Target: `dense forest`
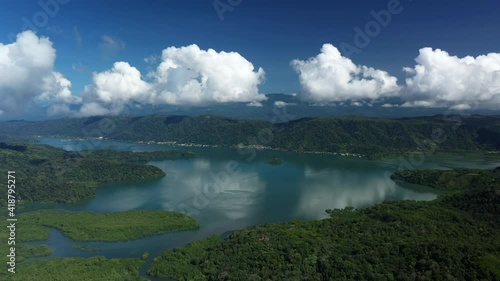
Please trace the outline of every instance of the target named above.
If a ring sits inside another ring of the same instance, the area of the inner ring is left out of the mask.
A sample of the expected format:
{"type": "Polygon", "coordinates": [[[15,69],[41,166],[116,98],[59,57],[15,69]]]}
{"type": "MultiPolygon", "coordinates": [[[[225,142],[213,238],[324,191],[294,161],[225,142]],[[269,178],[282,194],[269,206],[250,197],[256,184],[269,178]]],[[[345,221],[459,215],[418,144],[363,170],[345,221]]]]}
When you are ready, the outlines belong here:
{"type": "Polygon", "coordinates": [[[97,256],[90,258],[57,258],[45,260],[41,260],[29,261],[18,267],[15,274],[8,273],[4,270],[0,271],[0,280],[19,281],[86,281],[90,280],[121,281],[145,281],[148,280],[139,276],[139,269],[144,264],[144,260],[137,258],[115,259],[107,259],[101,256],[97,256]]]}
{"type": "Polygon", "coordinates": [[[155,258],[149,271],[149,275],[178,280],[474,280],[500,280],[500,225],[498,219],[500,215],[500,167],[492,171],[468,170],[444,171],[400,171],[394,175],[394,179],[427,185],[443,190],[443,195],[431,202],[393,201],[358,210],[349,207],[341,210],[328,210],[330,219],[309,222],[297,221],[264,225],[236,231],[223,241],[217,237],[211,237],[165,253],[155,258]]]}
{"type": "Polygon", "coordinates": [[[500,116],[442,116],[390,119],[369,118],[352,116],[329,118],[307,118],[285,122],[275,122],[256,120],[243,120],[212,116],[200,116],[196,117],[155,115],[141,117],[120,116],[114,117],[95,117],[76,119],[61,119],[36,122],[20,121],[0,122],[0,135],[11,135],[20,137],[33,136],[77,137],[82,138],[102,138],[127,141],[156,141],[228,146],[245,145],[257,145],[295,151],[346,152],[361,154],[373,157],[379,157],[393,153],[420,151],[500,151],[500,116]]]}
{"type": "MultiPolygon", "coordinates": [[[[179,151],[137,152],[125,152],[106,150],[72,152],[44,145],[16,143],[16,144],[0,143],[0,173],[6,175],[7,171],[16,171],[16,184],[22,188],[16,189],[16,197],[21,203],[26,201],[47,202],[73,202],[94,196],[97,185],[103,183],[133,180],[155,179],[166,175],[160,168],[143,164],[150,160],[188,158],[193,157],[192,153],[179,151]]],[[[6,204],[6,192],[0,195],[0,207],[6,204]]]]}

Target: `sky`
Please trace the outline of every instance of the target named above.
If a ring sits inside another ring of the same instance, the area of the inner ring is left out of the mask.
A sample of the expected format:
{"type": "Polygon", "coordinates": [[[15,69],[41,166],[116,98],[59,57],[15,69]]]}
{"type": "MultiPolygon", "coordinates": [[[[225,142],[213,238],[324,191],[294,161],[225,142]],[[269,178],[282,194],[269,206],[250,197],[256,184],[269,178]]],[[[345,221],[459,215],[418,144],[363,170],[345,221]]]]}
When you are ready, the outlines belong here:
{"type": "Polygon", "coordinates": [[[461,110],[480,109],[500,109],[500,3],[494,0],[475,1],[395,0],[310,1],[214,0],[127,1],[39,0],[3,1],[0,17],[0,116],[21,116],[37,107],[43,107],[47,115],[85,116],[120,113],[127,105],[162,104],[184,106],[206,106],[211,104],[240,103],[257,106],[271,93],[293,94],[312,105],[360,104],[396,97],[402,99],[398,104],[386,103],[384,107],[441,107],[461,110]]]}

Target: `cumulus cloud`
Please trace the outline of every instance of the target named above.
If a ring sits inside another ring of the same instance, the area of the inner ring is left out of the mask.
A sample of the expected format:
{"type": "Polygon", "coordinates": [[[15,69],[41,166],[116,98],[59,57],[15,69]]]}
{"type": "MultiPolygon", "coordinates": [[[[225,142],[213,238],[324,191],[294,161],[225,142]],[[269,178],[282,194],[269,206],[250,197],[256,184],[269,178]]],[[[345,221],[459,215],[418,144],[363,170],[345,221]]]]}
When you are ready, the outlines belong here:
{"type": "Polygon", "coordinates": [[[406,79],[406,93],[402,98],[408,101],[403,106],[446,107],[450,107],[454,109],[475,109],[479,108],[492,109],[500,109],[500,53],[492,53],[475,57],[468,56],[461,58],[456,56],[452,56],[444,50],[428,48],[423,48],[416,59],[417,65],[413,68],[404,67],[404,71],[410,76],[406,79]]]}
{"type": "Polygon", "coordinates": [[[71,104],[80,103],[80,98],[72,95],[72,93],[70,90],[71,82],[67,79],[59,72],[52,72],[43,78],[43,81],[41,90],[42,90],[41,94],[36,97],[37,100],[51,104],[58,103],[71,104]]]}
{"type": "Polygon", "coordinates": [[[144,104],[153,102],[154,92],[151,85],[142,79],[140,71],[126,62],[116,62],[112,69],[99,73],[93,73],[93,84],[86,86],[83,95],[83,105],[80,110],[80,115],[86,116],[89,115],[101,115],[113,113],[118,114],[127,104],[134,103],[144,104]]]}
{"type": "Polygon", "coordinates": [[[256,72],[252,63],[236,52],[217,52],[213,49],[202,50],[196,45],[178,48],[172,47],[163,50],[161,63],[155,72],[149,75],[153,77],[158,96],[156,100],[160,103],[198,105],[212,103],[244,102],[261,101],[266,99],[265,95],[259,93],[258,86],[264,79],[264,70],[260,67],[256,72]]]}
{"type": "Polygon", "coordinates": [[[348,57],[343,57],[337,48],[330,44],[324,44],[320,54],[306,61],[296,59],[290,63],[298,74],[303,91],[300,97],[305,100],[316,102],[332,102],[352,100],[373,99],[377,99],[383,97],[396,95],[400,88],[397,83],[397,79],[384,71],[365,66],[354,64],[348,57]]]}
{"type": "Polygon", "coordinates": [[[5,45],[0,42],[0,101],[1,99],[0,108],[3,112],[18,112],[25,106],[35,100],[41,103],[53,104],[56,103],[75,103],[79,101],[79,97],[72,96],[70,89],[72,83],[60,73],[53,71],[57,51],[53,48],[52,43],[48,38],[42,37],[38,37],[33,31],[26,31],[17,35],[17,40],[13,43],[5,45]]]}
{"type": "Polygon", "coordinates": [[[265,95],[259,93],[258,86],[264,79],[264,72],[261,67],[255,71],[254,66],[237,52],[217,52],[211,49],[207,50],[202,50],[196,45],[178,48],[172,47],[164,49],[159,66],[147,75],[147,80],[143,78],[139,70],[125,62],[117,62],[112,69],[93,75],[93,84],[86,86],[83,96],[84,104],[79,115],[91,115],[113,113],[117,113],[126,106],[132,103],[141,104],[162,104],[195,106],[217,103],[245,102],[252,106],[262,106],[259,101],[266,100],[265,95]]]}

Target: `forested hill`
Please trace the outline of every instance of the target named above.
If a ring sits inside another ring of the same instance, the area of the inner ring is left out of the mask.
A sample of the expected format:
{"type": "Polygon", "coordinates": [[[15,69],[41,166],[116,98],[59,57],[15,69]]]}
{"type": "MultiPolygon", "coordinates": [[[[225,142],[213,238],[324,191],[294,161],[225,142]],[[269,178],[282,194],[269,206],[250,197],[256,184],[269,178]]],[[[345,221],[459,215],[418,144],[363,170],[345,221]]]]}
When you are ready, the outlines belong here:
{"type": "Polygon", "coordinates": [[[137,141],[169,141],[173,142],[229,146],[238,145],[259,145],[298,151],[343,152],[349,152],[372,156],[381,156],[388,153],[408,152],[421,150],[458,151],[500,150],[500,116],[442,116],[394,119],[365,118],[352,116],[329,118],[308,118],[279,123],[257,120],[243,120],[212,116],[201,116],[195,117],[154,115],[141,117],[120,116],[114,117],[96,117],[76,119],[61,119],[36,122],[20,121],[0,122],[0,135],[31,136],[35,135],[68,137],[97,138],[101,137],[114,140],[137,141]]]}
{"type": "MultiPolygon", "coordinates": [[[[0,171],[1,175],[7,175],[7,171],[15,171],[15,182],[20,188],[16,189],[16,199],[22,202],[30,201],[43,202],[72,202],[93,197],[98,184],[123,181],[153,179],[162,177],[166,174],[157,167],[143,164],[148,161],[157,160],[165,160],[194,157],[193,153],[180,151],[131,152],[104,150],[73,152],[44,145],[32,144],[10,144],[0,142],[0,171]]],[[[4,206],[7,202],[7,192],[0,194],[0,206],[4,206]]]]}
{"type": "Polygon", "coordinates": [[[396,179],[429,184],[437,188],[445,190],[438,200],[427,202],[403,201],[391,201],[360,210],[349,208],[341,210],[327,210],[332,218],[308,222],[299,221],[269,224],[236,231],[223,240],[218,237],[203,239],[183,247],[166,252],[155,258],[148,274],[153,276],[178,280],[318,280],[500,280],[500,209],[500,168],[492,171],[466,170],[448,171],[405,171],[395,175],[396,179]]]}

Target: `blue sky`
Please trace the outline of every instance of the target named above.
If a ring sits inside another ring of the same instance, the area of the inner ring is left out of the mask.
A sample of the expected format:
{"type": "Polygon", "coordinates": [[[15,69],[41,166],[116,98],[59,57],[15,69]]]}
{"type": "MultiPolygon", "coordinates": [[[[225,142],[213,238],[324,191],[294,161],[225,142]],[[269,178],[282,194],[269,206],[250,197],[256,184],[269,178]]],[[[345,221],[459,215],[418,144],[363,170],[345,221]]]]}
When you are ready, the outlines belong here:
{"type": "MultiPolygon", "coordinates": [[[[202,51],[212,48],[218,51],[236,51],[257,68],[262,67],[265,72],[265,82],[258,84],[260,93],[294,93],[302,91],[304,87],[299,80],[298,71],[290,66],[290,62],[295,59],[306,60],[319,54],[323,44],[328,43],[339,48],[342,42],[354,45],[355,26],[364,30],[366,24],[374,20],[371,11],[387,10],[388,3],[395,0],[311,1],[283,1],[243,0],[230,11],[224,12],[224,20],[220,19],[212,1],[182,1],[178,0],[128,1],[60,0],[58,12],[45,18],[40,14],[43,10],[38,1],[5,1],[0,12],[0,42],[5,45],[13,42],[13,35],[23,31],[24,19],[28,19],[36,28],[36,35],[49,37],[57,54],[54,70],[63,74],[72,84],[71,90],[74,95],[81,95],[85,86],[93,83],[92,73],[111,69],[115,61],[125,61],[145,75],[155,69],[157,65],[145,63],[144,59],[151,56],[160,56],[162,50],[172,46],[179,47],[197,44],[202,51]]],[[[401,13],[393,14],[389,25],[381,30],[361,52],[348,56],[355,64],[364,65],[385,71],[398,78],[400,83],[407,75],[401,70],[405,66],[413,67],[421,48],[428,47],[446,50],[451,56],[466,57],[500,52],[500,2],[492,0],[478,1],[459,1],[401,0],[401,13]]],[[[44,4],[57,0],[41,0],[44,4]]],[[[228,0],[220,0],[219,3],[228,3],[228,0]]]]}

